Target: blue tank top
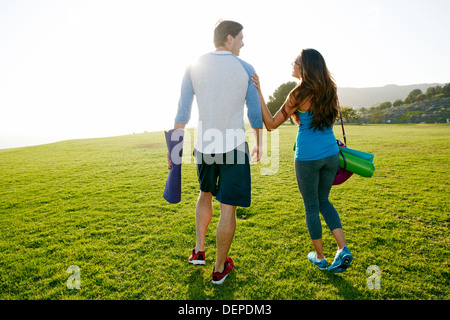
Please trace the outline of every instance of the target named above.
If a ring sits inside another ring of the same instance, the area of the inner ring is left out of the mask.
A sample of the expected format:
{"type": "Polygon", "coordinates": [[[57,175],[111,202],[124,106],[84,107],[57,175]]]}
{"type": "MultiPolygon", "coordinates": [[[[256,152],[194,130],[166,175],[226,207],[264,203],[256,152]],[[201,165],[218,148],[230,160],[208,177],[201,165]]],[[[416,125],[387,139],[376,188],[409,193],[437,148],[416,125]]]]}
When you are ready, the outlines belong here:
{"type": "Polygon", "coordinates": [[[334,155],[339,152],[339,150],[333,130],[332,126],[323,130],[314,130],[314,128],[310,128],[311,123],[313,120],[313,114],[310,110],[306,112],[299,112],[299,119],[301,123],[298,130],[295,154],[295,160],[301,161],[318,160],[334,155]]]}

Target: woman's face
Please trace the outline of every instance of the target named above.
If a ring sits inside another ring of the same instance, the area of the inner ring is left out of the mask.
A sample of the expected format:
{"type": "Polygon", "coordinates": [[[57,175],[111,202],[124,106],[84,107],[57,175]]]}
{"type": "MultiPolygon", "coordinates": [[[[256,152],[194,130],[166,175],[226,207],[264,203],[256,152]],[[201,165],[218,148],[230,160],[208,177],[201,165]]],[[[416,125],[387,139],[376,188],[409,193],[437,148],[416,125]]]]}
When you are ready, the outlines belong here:
{"type": "Polygon", "coordinates": [[[300,75],[300,56],[295,59],[296,60],[292,63],[293,69],[292,76],[300,80],[301,76],[300,75]]]}

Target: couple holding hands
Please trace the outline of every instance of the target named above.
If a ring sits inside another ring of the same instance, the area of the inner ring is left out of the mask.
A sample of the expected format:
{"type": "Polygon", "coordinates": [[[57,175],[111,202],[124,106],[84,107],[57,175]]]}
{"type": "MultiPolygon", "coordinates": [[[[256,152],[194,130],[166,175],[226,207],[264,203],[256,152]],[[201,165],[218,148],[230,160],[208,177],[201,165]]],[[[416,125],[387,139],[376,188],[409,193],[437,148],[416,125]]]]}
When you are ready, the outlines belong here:
{"type": "MultiPolygon", "coordinates": [[[[294,166],[299,189],[304,203],[306,222],[314,249],[306,258],[320,269],[327,269],[331,272],[344,272],[350,265],[353,258],[346,244],[344,234],[338,213],[328,198],[338,168],[339,152],[332,126],[338,115],[337,88],[320,53],[313,49],[304,49],[294,62],[292,76],[300,80],[299,84],[290,92],[285,102],[273,117],[267,109],[261,90],[260,81],[252,66],[238,57],[243,45],[243,25],[233,21],[220,21],[214,29],[214,43],[217,50],[200,57],[196,63],[189,66],[184,74],[174,129],[184,129],[190,118],[194,95],[198,104],[199,124],[194,153],[197,159],[197,174],[200,187],[200,193],[195,210],[196,244],[189,259],[190,264],[205,265],[205,237],[213,212],[212,201],[214,196],[220,204],[220,216],[216,231],[216,259],[211,278],[214,284],[222,284],[234,267],[234,262],[228,255],[236,228],[236,206],[249,207],[251,202],[251,184],[250,157],[254,157],[254,161],[259,161],[262,155],[261,150],[263,123],[268,131],[274,130],[291,116],[299,127],[297,136],[294,166]],[[319,211],[336,240],[338,249],[332,264],[328,267],[323,251],[321,222],[319,211]],[[244,112],[245,103],[249,121],[257,142],[250,153],[245,135],[244,112]],[[237,158],[245,160],[236,162],[229,160],[237,158]]],[[[172,165],[169,158],[169,170],[172,165]]]]}

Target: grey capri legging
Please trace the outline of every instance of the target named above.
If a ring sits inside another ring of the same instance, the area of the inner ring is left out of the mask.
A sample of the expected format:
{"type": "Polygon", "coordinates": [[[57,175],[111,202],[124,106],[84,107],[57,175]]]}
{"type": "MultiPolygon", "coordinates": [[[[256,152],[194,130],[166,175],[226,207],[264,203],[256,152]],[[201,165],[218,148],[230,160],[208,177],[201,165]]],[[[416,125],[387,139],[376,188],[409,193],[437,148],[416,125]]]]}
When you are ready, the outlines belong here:
{"type": "Polygon", "coordinates": [[[298,186],[303,199],[305,210],[306,222],[309,233],[312,240],[317,240],[322,238],[322,228],[319,215],[321,213],[327,225],[331,231],[337,228],[342,228],[339,216],[333,205],[329,201],[329,194],[335,178],[338,167],[339,159],[339,153],[323,159],[308,161],[295,161],[295,169],[298,186]]]}

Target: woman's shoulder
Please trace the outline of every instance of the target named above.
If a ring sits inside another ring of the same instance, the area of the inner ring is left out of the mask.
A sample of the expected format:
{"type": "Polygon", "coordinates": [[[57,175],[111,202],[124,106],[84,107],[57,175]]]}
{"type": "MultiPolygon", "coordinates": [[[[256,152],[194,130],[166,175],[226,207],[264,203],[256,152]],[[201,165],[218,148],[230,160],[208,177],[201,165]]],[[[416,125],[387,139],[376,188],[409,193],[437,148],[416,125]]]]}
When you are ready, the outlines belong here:
{"type": "Polygon", "coordinates": [[[299,105],[297,109],[300,112],[305,113],[311,110],[312,110],[312,101],[311,103],[312,97],[308,97],[301,101],[300,101],[299,105]]]}

